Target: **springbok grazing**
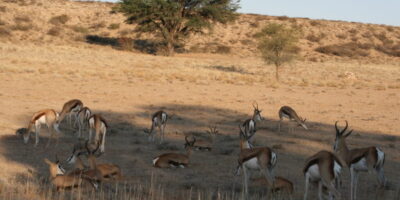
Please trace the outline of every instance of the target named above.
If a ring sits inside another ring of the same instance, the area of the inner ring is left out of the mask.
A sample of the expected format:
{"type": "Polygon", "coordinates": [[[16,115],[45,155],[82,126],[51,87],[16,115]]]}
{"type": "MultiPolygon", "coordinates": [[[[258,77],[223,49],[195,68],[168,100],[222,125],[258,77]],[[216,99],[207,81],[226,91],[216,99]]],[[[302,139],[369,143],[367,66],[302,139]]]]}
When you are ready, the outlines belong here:
{"type": "Polygon", "coordinates": [[[107,163],[97,164],[95,155],[94,154],[99,148],[100,144],[98,143],[96,148],[92,152],[88,146],[88,142],[86,142],[86,147],[88,155],[88,159],[90,170],[94,170],[96,176],[96,180],[98,181],[102,181],[110,179],[122,180],[122,173],[120,168],[118,165],[107,163]]]}
{"type": "Polygon", "coordinates": [[[156,133],[157,132],[153,133],[155,127],[158,127],[160,134],[160,145],[164,140],[164,133],[168,118],[168,117],[167,113],[161,110],[153,114],[151,119],[152,121],[151,127],[149,131],[147,130],[145,130],[143,131],[149,135],[149,141],[154,142],[156,133]]]}
{"type": "Polygon", "coordinates": [[[50,134],[51,134],[50,138],[48,140],[46,147],[48,147],[53,136],[56,136],[56,146],[58,143],[58,136],[53,132],[57,132],[59,135],[61,132],[58,127],[59,127],[58,121],[59,117],[58,113],[52,109],[44,109],[46,110],[42,110],[35,113],[34,114],[29,122],[28,127],[26,131],[23,135],[23,139],[25,144],[27,144],[29,140],[30,136],[30,134],[33,130],[33,127],[35,127],[35,133],[36,137],[35,144],[34,146],[37,147],[39,142],[39,136],[41,125],[46,125],[50,134]]]}
{"type": "Polygon", "coordinates": [[[338,121],[335,122],[336,135],[334,147],[333,146],[334,150],[338,155],[347,165],[350,169],[351,179],[351,200],[355,200],[357,196],[357,192],[358,178],[359,172],[366,171],[370,172],[374,172],[377,176],[378,182],[381,188],[386,185],[386,180],[383,169],[385,158],[385,153],[380,149],[374,146],[349,150],[346,143],[346,138],[351,134],[353,130],[346,133],[348,127],[348,123],[346,119],[346,124],[344,129],[340,131],[337,125],[338,121]]]}
{"type": "Polygon", "coordinates": [[[77,99],[73,99],[71,100],[66,102],[63,106],[62,110],[60,114],[59,122],[60,124],[67,115],[69,119],[69,125],[72,125],[71,119],[73,115],[74,116],[76,121],[77,117],[77,114],[83,106],[83,104],[81,100],[77,99]]]}
{"type": "Polygon", "coordinates": [[[52,184],[56,187],[57,191],[61,190],[62,189],[67,189],[71,188],[80,187],[81,186],[83,181],[85,181],[89,183],[95,188],[97,188],[97,184],[91,181],[91,179],[81,174],[72,174],[66,175],[65,173],[64,175],[65,171],[60,165],[58,159],[55,160],[58,160],[54,163],[46,158],[43,161],[49,165],[49,169],[51,181],[52,184]]]}
{"type": "Polygon", "coordinates": [[[89,119],[92,114],[91,110],[87,107],[83,107],[77,114],[77,120],[75,121],[78,125],[78,138],[81,138],[82,136],[82,132],[87,126],[89,129],[89,119]]]}
{"type": "Polygon", "coordinates": [[[256,131],[256,121],[260,121],[263,119],[261,115],[262,110],[259,109],[257,103],[253,103],[253,107],[254,109],[252,118],[248,119],[244,122],[242,126],[244,127],[244,133],[246,137],[249,137],[250,135],[254,135],[254,134],[256,131]]]}
{"type": "MultiPolygon", "coordinates": [[[[271,184],[265,177],[261,177],[254,179],[252,179],[252,182],[258,185],[267,186],[270,191],[271,189],[272,194],[279,193],[280,193],[283,195],[281,196],[286,195],[291,199],[293,198],[293,194],[294,190],[293,183],[287,179],[284,178],[276,175],[274,185],[271,184]]],[[[282,195],[277,194],[280,196],[282,195]]]]}
{"type": "MultiPolygon", "coordinates": [[[[302,119],[302,118],[298,116],[294,109],[288,106],[282,106],[279,111],[279,117],[280,119],[278,123],[278,132],[282,131],[281,130],[281,124],[284,118],[286,118],[290,120],[290,121],[294,121],[296,122],[298,126],[302,126],[305,130],[308,130],[308,128],[305,123],[306,119],[302,119]]],[[[294,131],[294,127],[289,127],[289,133],[294,131]]]]}
{"type": "Polygon", "coordinates": [[[89,142],[92,144],[96,144],[100,143],[101,144],[100,149],[100,153],[104,153],[105,151],[105,139],[108,126],[107,122],[106,121],[102,116],[98,114],[93,114],[89,119],[89,142]],[[95,134],[94,139],[92,135],[93,130],[95,130],[95,134]]]}
{"type": "Polygon", "coordinates": [[[264,177],[273,185],[275,184],[275,179],[273,169],[277,162],[277,158],[276,153],[271,150],[270,148],[266,147],[262,147],[250,148],[250,143],[249,141],[254,134],[253,132],[250,136],[246,136],[244,128],[239,124],[240,134],[240,151],[236,173],[236,175],[240,175],[240,168],[243,172],[243,183],[244,193],[246,197],[248,194],[248,183],[250,170],[259,170],[264,177]]]}
{"type": "Polygon", "coordinates": [[[305,187],[304,200],[306,200],[308,196],[309,185],[310,181],[318,183],[318,196],[320,200],[324,199],[323,198],[323,187],[326,187],[329,193],[329,199],[333,199],[334,197],[340,199],[342,195],[338,192],[336,183],[340,178],[340,174],[343,166],[339,158],[335,156],[336,155],[332,153],[324,150],[317,153],[306,160],[305,167],[304,166],[303,171],[305,178],[305,187]]]}
{"type": "Polygon", "coordinates": [[[207,132],[209,135],[209,140],[202,140],[200,139],[196,140],[196,141],[193,146],[194,150],[198,150],[203,151],[201,150],[211,151],[213,146],[214,138],[218,133],[217,127],[216,126],[212,127],[210,125],[209,129],[211,130],[207,130],[207,132]]]}
{"type": "Polygon", "coordinates": [[[159,156],[153,159],[153,166],[159,168],[174,168],[178,167],[180,168],[184,168],[188,166],[190,162],[190,158],[192,151],[193,146],[196,142],[195,138],[191,141],[188,140],[188,136],[186,136],[185,139],[186,143],[185,144],[185,148],[187,152],[186,154],[174,153],[166,153],[159,156]]]}

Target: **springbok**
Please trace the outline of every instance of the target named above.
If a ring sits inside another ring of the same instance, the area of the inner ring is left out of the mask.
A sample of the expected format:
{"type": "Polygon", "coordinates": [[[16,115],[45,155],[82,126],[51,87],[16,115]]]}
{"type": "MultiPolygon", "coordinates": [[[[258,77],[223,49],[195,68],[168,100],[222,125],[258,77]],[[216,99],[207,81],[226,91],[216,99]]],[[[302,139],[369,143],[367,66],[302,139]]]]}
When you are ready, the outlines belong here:
{"type": "Polygon", "coordinates": [[[83,107],[77,114],[77,120],[75,121],[78,125],[78,138],[81,138],[82,136],[82,132],[87,126],[89,129],[89,118],[90,118],[92,114],[91,110],[87,107],[83,107]]]}
{"type": "Polygon", "coordinates": [[[49,169],[51,181],[51,182],[56,188],[58,192],[61,189],[73,188],[81,186],[83,181],[85,181],[91,184],[95,189],[97,188],[97,184],[91,181],[91,179],[81,174],[70,174],[66,175],[64,170],[60,165],[58,159],[56,159],[56,163],[52,162],[46,158],[43,161],[49,165],[49,169]]]}
{"type": "Polygon", "coordinates": [[[92,152],[88,146],[88,142],[86,142],[86,147],[88,154],[88,160],[90,168],[90,170],[94,170],[96,176],[96,180],[98,181],[102,181],[110,179],[122,180],[122,173],[120,168],[118,165],[107,163],[97,164],[95,155],[94,154],[99,148],[100,144],[98,143],[96,148],[92,152]]]}
{"type": "Polygon", "coordinates": [[[213,146],[214,138],[218,133],[217,127],[216,126],[212,127],[210,125],[209,130],[207,130],[207,132],[209,135],[209,140],[205,140],[197,139],[193,146],[194,151],[195,150],[198,150],[203,151],[201,150],[211,151],[213,146]]]}
{"type": "Polygon", "coordinates": [[[377,176],[378,182],[381,188],[386,185],[386,180],[383,169],[384,165],[385,157],[385,153],[380,149],[374,146],[363,148],[353,149],[349,150],[346,143],[346,138],[351,134],[353,130],[346,133],[348,127],[348,123],[346,119],[346,124],[344,129],[340,131],[337,125],[338,121],[335,122],[336,136],[334,146],[334,150],[337,154],[346,164],[350,168],[351,182],[351,200],[355,200],[357,196],[358,174],[363,171],[374,172],[377,176]]]}
{"type": "MultiPolygon", "coordinates": [[[[308,128],[305,123],[306,119],[302,119],[302,118],[298,116],[294,109],[288,106],[282,106],[279,111],[279,119],[280,119],[278,123],[278,132],[282,131],[281,130],[281,124],[284,118],[286,118],[290,120],[290,121],[294,121],[296,122],[298,126],[302,126],[305,130],[308,130],[308,128]]],[[[294,131],[294,127],[290,127],[289,125],[289,133],[294,131]]]]}
{"type": "Polygon", "coordinates": [[[308,193],[310,181],[318,183],[318,194],[319,200],[323,200],[323,187],[326,187],[329,193],[329,199],[333,199],[333,197],[340,199],[342,195],[338,192],[336,183],[339,180],[341,171],[343,166],[341,160],[332,153],[327,151],[323,150],[308,158],[305,163],[305,168],[304,166],[303,171],[305,178],[305,187],[304,200],[306,200],[308,196],[308,193]]]}
{"type": "Polygon", "coordinates": [[[271,194],[281,193],[277,195],[281,196],[286,195],[290,198],[288,199],[292,199],[294,190],[293,183],[287,179],[276,175],[274,185],[271,184],[265,177],[261,177],[254,179],[252,179],[252,182],[258,185],[265,186],[272,192],[271,194]]]}
{"type": "Polygon", "coordinates": [[[253,107],[254,109],[252,118],[248,119],[244,122],[242,126],[244,127],[244,133],[246,137],[249,137],[250,135],[254,135],[254,134],[256,131],[256,121],[260,121],[263,119],[261,115],[262,110],[260,110],[257,103],[253,103],[253,107]]]}
{"type": "Polygon", "coordinates": [[[81,100],[77,99],[73,99],[71,100],[66,102],[63,106],[62,110],[60,114],[59,122],[60,124],[67,115],[68,115],[69,121],[69,125],[72,125],[71,119],[73,115],[74,116],[76,121],[77,117],[77,114],[83,106],[83,104],[81,100]]]}
{"type": "Polygon", "coordinates": [[[149,131],[147,130],[145,130],[143,131],[149,135],[149,141],[154,142],[156,133],[153,133],[155,127],[158,127],[160,134],[160,145],[164,140],[164,133],[168,118],[168,117],[167,113],[161,110],[153,114],[151,119],[152,121],[151,127],[149,131]]]}
{"type": "Polygon", "coordinates": [[[58,121],[59,117],[58,113],[52,109],[45,109],[34,113],[30,121],[29,122],[28,127],[26,131],[23,135],[23,139],[25,144],[27,144],[29,140],[30,137],[30,133],[33,131],[33,127],[35,127],[35,133],[36,137],[35,144],[34,146],[37,147],[39,142],[39,136],[41,125],[46,125],[50,134],[51,134],[50,138],[48,140],[46,147],[48,147],[53,136],[56,136],[56,146],[58,143],[58,136],[53,132],[57,132],[59,135],[61,132],[58,127],[59,127],[58,121]]]}
{"type": "Polygon", "coordinates": [[[89,142],[92,144],[96,144],[100,143],[101,144],[100,149],[100,153],[104,153],[105,151],[105,139],[108,126],[107,122],[106,121],[101,115],[97,114],[93,114],[89,119],[89,142]],[[92,135],[93,130],[95,130],[95,134],[94,139],[92,135]]]}
{"type": "Polygon", "coordinates": [[[244,128],[239,124],[240,134],[240,152],[238,160],[238,165],[236,171],[236,175],[240,175],[240,168],[243,172],[243,183],[244,193],[246,197],[248,194],[248,183],[250,170],[259,170],[261,173],[267,180],[273,186],[275,182],[275,179],[273,169],[277,162],[277,157],[276,153],[271,150],[270,148],[266,147],[262,147],[250,148],[250,143],[249,141],[254,134],[254,131],[250,136],[246,136],[244,128]]]}
{"type": "Polygon", "coordinates": [[[159,156],[153,159],[153,166],[159,168],[175,168],[177,167],[184,168],[188,166],[190,162],[190,158],[192,151],[193,145],[195,144],[196,140],[194,137],[192,141],[188,141],[188,136],[186,136],[185,139],[186,143],[185,144],[185,148],[187,152],[186,154],[176,153],[166,153],[159,156]]]}

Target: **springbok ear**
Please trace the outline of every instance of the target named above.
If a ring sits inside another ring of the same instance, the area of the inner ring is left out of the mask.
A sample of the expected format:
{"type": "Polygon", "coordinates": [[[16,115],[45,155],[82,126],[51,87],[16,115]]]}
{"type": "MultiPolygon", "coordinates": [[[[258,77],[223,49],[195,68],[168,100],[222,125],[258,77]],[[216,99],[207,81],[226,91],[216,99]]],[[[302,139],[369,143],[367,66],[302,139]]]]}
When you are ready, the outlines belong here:
{"type": "Polygon", "coordinates": [[[350,131],[344,136],[347,137],[352,134],[353,130],[350,131]]]}
{"type": "Polygon", "coordinates": [[[52,165],[53,163],[49,160],[46,158],[44,158],[44,162],[48,164],[48,165],[52,165]]]}

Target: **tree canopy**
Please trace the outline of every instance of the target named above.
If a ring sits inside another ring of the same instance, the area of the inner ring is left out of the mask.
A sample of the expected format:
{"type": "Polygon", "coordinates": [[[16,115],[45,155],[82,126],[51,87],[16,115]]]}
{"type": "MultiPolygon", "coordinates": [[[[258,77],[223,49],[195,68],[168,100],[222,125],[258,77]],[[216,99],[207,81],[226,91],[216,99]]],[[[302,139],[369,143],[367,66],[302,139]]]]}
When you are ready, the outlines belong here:
{"type": "Polygon", "coordinates": [[[238,4],[239,0],[122,0],[114,9],[115,11],[123,13],[127,17],[126,22],[131,24],[133,23],[137,24],[135,31],[139,33],[149,32],[161,37],[166,44],[168,56],[174,54],[174,46],[179,41],[187,37],[192,33],[203,33],[203,30],[212,28],[213,22],[224,23],[234,20],[237,16],[235,12],[239,7],[238,4]]]}

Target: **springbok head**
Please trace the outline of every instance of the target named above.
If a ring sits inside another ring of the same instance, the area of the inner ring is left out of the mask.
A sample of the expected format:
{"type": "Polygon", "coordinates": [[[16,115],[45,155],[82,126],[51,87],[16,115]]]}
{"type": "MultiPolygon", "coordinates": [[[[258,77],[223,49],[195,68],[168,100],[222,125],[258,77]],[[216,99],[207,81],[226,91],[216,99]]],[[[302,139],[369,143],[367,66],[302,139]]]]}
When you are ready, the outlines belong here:
{"type": "Polygon", "coordinates": [[[354,130],[350,130],[350,131],[346,133],[347,127],[348,129],[348,123],[346,119],[346,124],[344,129],[340,130],[337,125],[338,123],[338,121],[335,122],[335,127],[336,133],[335,142],[333,147],[334,151],[338,151],[338,149],[339,143],[343,143],[346,137],[348,137],[353,131],[354,130]]]}

